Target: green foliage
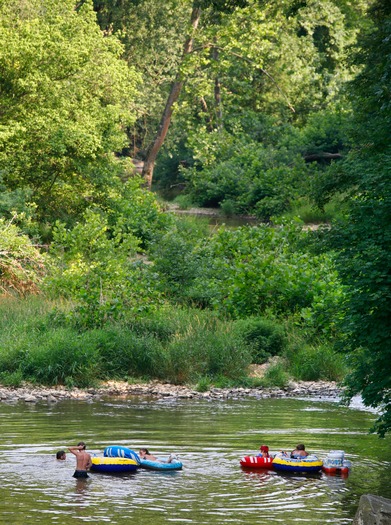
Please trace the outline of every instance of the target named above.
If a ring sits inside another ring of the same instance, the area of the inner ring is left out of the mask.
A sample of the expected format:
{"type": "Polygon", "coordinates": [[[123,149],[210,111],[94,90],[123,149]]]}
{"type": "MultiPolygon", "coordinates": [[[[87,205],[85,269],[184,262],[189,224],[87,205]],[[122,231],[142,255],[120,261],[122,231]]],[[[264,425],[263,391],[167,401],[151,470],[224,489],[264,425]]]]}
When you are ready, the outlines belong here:
{"type": "Polygon", "coordinates": [[[186,298],[190,286],[191,286],[198,271],[199,261],[195,252],[194,247],[203,242],[205,237],[208,233],[207,227],[207,223],[202,224],[192,218],[181,218],[176,220],[171,229],[157,239],[151,248],[150,256],[154,262],[154,268],[160,277],[161,285],[167,294],[177,297],[181,297],[186,298]]]}
{"type": "Polygon", "coordinates": [[[221,375],[234,379],[238,374],[244,376],[251,356],[246,347],[231,332],[230,326],[220,321],[213,315],[191,311],[184,311],[175,317],[176,310],[163,310],[156,315],[171,328],[171,333],[160,341],[149,324],[141,323],[137,326],[135,321],[129,326],[123,323],[106,323],[104,328],[79,332],[67,319],[66,315],[48,315],[49,305],[41,300],[41,303],[9,303],[0,305],[0,311],[6,313],[0,332],[0,378],[9,384],[30,381],[47,384],[62,384],[85,387],[93,384],[97,381],[110,378],[125,379],[129,377],[139,377],[160,378],[180,383],[192,381],[201,376],[215,377],[221,375]]]}
{"type": "Polygon", "coordinates": [[[263,314],[270,311],[277,315],[311,308],[314,303],[319,305],[317,318],[319,330],[326,327],[330,321],[328,312],[334,313],[342,293],[331,255],[314,256],[305,249],[306,234],[300,227],[292,226],[273,228],[264,226],[239,228],[231,231],[222,229],[196,252],[199,260],[198,273],[191,290],[195,297],[196,291],[217,310],[237,318],[263,314]],[[326,310],[322,310],[322,305],[328,306],[326,310]]]}
{"type": "Polygon", "coordinates": [[[0,103],[3,108],[0,118],[0,167],[4,183],[11,192],[26,192],[27,198],[37,204],[37,215],[41,221],[63,218],[79,214],[93,201],[102,202],[113,178],[124,170],[112,152],[122,150],[126,143],[125,127],[135,119],[130,112],[134,100],[138,75],[121,60],[122,48],[115,37],[103,34],[98,28],[90,3],[85,1],[77,11],[73,0],[53,0],[42,9],[41,1],[6,0],[0,6],[0,66],[2,73],[0,83],[0,103]]]}
{"type": "Polygon", "coordinates": [[[287,355],[289,363],[288,367],[289,371],[295,379],[306,381],[316,381],[320,380],[333,381],[341,381],[346,373],[346,363],[343,357],[335,352],[332,347],[318,343],[317,346],[307,345],[303,342],[302,346],[296,348],[290,349],[287,355]]]}
{"type": "Polygon", "coordinates": [[[64,328],[52,331],[49,337],[45,334],[40,334],[36,340],[36,346],[27,350],[20,363],[21,369],[25,378],[43,384],[71,384],[75,386],[82,387],[93,385],[98,377],[99,363],[99,355],[96,343],[96,336],[94,332],[88,332],[81,335],[77,334],[71,329],[64,328]]]}
{"type": "Polygon", "coordinates": [[[279,362],[269,366],[265,374],[262,382],[264,386],[271,387],[278,387],[283,388],[288,385],[289,377],[285,369],[284,363],[279,362]]]}
{"type": "Polygon", "coordinates": [[[183,195],[179,195],[174,199],[174,203],[178,205],[180,209],[185,210],[191,208],[194,204],[194,203],[191,196],[186,194],[181,194],[183,195]]]}
{"type": "Polygon", "coordinates": [[[251,360],[251,356],[247,346],[228,329],[216,331],[206,330],[201,327],[197,330],[192,329],[171,341],[167,348],[168,358],[168,367],[166,374],[170,381],[176,384],[195,382],[199,376],[205,376],[214,377],[220,375],[230,378],[234,378],[245,374],[251,360]]]}
{"type": "Polygon", "coordinates": [[[151,334],[140,336],[119,326],[110,329],[110,328],[101,331],[101,336],[99,344],[102,374],[108,379],[117,378],[126,380],[129,376],[140,377],[159,378],[164,377],[164,372],[166,368],[166,356],[160,342],[151,334]]]}
{"type": "Polygon", "coordinates": [[[146,190],[143,186],[143,181],[138,177],[133,176],[125,183],[118,184],[110,191],[107,201],[107,211],[109,224],[112,229],[120,229],[124,233],[133,235],[139,240],[142,247],[145,248],[153,241],[172,226],[172,219],[168,214],[164,214],[154,194],[146,190]]]}
{"type": "Polygon", "coordinates": [[[29,293],[37,293],[41,282],[45,272],[45,259],[26,235],[22,235],[18,227],[11,223],[12,221],[7,222],[0,218],[0,290],[1,294],[8,294],[23,295],[29,293]]]}
{"type": "Polygon", "coordinates": [[[329,193],[342,190],[347,198],[348,210],[345,218],[333,225],[327,236],[328,247],[336,251],[336,262],[342,281],[346,286],[346,300],[343,304],[343,315],[340,325],[342,332],[340,350],[347,353],[351,369],[346,379],[347,397],[360,393],[366,406],[379,407],[382,412],[374,427],[381,437],[391,430],[391,377],[389,365],[391,358],[390,342],[391,332],[390,270],[391,266],[391,189],[390,181],[391,153],[389,134],[391,120],[390,83],[385,80],[391,75],[391,41],[389,37],[391,30],[391,11],[389,2],[379,0],[374,3],[371,13],[373,29],[360,39],[361,50],[356,56],[356,63],[363,66],[353,83],[351,98],[354,112],[349,137],[354,146],[344,163],[340,165],[329,193]]]}
{"type": "Polygon", "coordinates": [[[71,298],[77,304],[75,314],[81,326],[89,327],[100,326],[105,320],[122,318],[126,315],[137,315],[152,308],[160,300],[153,281],[153,275],[148,266],[137,257],[139,242],[131,233],[124,232],[119,225],[110,230],[106,217],[97,211],[87,210],[84,223],[79,223],[71,230],[66,229],[63,224],[57,223],[53,233],[54,238],[51,251],[53,259],[51,274],[47,281],[48,290],[53,294],[71,298]]]}
{"type": "Polygon", "coordinates": [[[210,377],[204,376],[199,379],[197,384],[195,388],[198,392],[206,392],[210,389],[212,385],[210,377]]]}
{"type": "Polygon", "coordinates": [[[230,208],[230,212],[245,214],[250,213],[256,214],[261,220],[269,220],[271,216],[280,214],[289,208],[291,201],[298,196],[308,177],[307,169],[303,160],[297,154],[297,147],[288,148],[281,145],[277,147],[251,142],[248,138],[231,136],[226,133],[212,134],[198,133],[193,142],[194,155],[198,161],[195,167],[184,171],[185,177],[189,179],[191,185],[189,189],[191,196],[202,205],[220,205],[225,209],[230,208]]]}
{"type": "Polygon", "coordinates": [[[321,225],[329,223],[333,220],[342,217],[346,206],[342,203],[340,198],[335,197],[332,201],[328,202],[325,206],[320,207],[316,204],[312,203],[306,198],[297,200],[293,203],[291,211],[284,213],[282,216],[284,221],[290,221],[300,219],[306,225],[310,225],[311,229],[315,223],[315,225],[321,225]]]}
{"type": "Polygon", "coordinates": [[[267,361],[269,357],[281,355],[286,345],[286,339],[283,327],[276,322],[263,318],[250,317],[246,319],[240,319],[234,322],[233,328],[236,334],[251,348],[252,358],[252,362],[261,364],[267,361]]]}

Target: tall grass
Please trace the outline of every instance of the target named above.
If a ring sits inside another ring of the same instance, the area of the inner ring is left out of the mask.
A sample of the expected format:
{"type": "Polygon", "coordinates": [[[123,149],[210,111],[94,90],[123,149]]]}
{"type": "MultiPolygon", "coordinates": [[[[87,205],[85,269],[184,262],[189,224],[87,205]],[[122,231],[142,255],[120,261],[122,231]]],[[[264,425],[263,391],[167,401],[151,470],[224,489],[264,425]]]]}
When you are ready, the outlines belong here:
{"type": "Polygon", "coordinates": [[[338,381],[342,380],[346,372],[346,367],[343,356],[337,353],[329,346],[324,344],[319,346],[305,345],[305,343],[302,347],[290,350],[287,354],[289,362],[289,371],[295,379],[306,381],[314,381],[321,380],[338,381]]]}
{"type": "Polygon", "coordinates": [[[66,309],[53,309],[53,304],[40,299],[23,302],[0,302],[0,315],[2,322],[0,341],[0,381],[5,384],[18,384],[23,380],[52,385],[58,384],[85,387],[110,378],[125,379],[129,377],[157,378],[179,383],[189,382],[202,375],[235,377],[244,374],[251,359],[249,349],[231,333],[230,324],[220,320],[213,313],[194,310],[164,308],[154,316],[123,324],[108,324],[104,328],[85,331],[79,331],[67,322],[66,309]]]}
{"type": "Polygon", "coordinates": [[[103,380],[136,378],[145,379],[157,378],[179,384],[199,384],[198,389],[203,390],[213,385],[226,386],[254,386],[256,381],[248,376],[248,368],[254,357],[254,352],[266,351],[272,355],[278,354],[283,356],[277,367],[272,367],[259,384],[284,386],[291,376],[297,379],[310,380],[324,379],[335,380],[342,378],[344,370],[343,358],[325,344],[310,344],[304,335],[290,326],[288,332],[288,344],[278,322],[255,318],[242,322],[221,319],[214,312],[189,308],[163,307],[152,315],[125,323],[107,324],[103,328],[81,331],[70,323],[67,316],[68,304],[59,302],[51,303],[40,296],[21,301],[9,299],[0,300],[0,383],[17,386],[24,380],[42,384],[87,387],[103,380]]]}

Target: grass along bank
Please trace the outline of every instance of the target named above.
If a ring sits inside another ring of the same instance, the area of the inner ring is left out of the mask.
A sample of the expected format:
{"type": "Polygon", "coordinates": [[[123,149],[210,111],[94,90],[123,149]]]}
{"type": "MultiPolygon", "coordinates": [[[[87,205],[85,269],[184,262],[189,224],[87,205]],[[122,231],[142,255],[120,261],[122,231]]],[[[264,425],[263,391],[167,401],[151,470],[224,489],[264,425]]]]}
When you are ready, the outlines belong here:
{"type": "Polygon", "coordinates": [[[345,373],[342,357],[327,345],[308,341],[291,323],[261,318],[252,318],[235,321],[222,319],[214,312],[189,308],[163,307],[152,315],[119,323],[108,323],[102,328],[81,330],[66,316],[71,306],[64,302],[50,302],[41,296],[24,299],[2,298],[0,302],[0,383],[5,386],[17,387],[26,382],[38,385],[60,385],[69,388],[97,387],[110,379],[131,382],[157,380],[175,385],[188,385],[202,393],[214,388],[229,388],[286,387],[291,380],[320,381],[340,381],[345,373]],[[271,364],[262,377],[253,377],[251,365],[261,365],[269,360],[271,364]]]}

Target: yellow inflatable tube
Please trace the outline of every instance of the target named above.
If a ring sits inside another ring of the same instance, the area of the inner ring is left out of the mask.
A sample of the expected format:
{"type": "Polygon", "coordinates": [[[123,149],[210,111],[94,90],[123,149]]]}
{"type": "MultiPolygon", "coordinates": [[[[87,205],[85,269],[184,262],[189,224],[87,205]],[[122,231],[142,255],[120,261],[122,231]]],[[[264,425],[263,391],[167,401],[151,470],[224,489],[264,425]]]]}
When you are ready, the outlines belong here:
{"type": "Polygon", "coordinates": [[[112,473],[129,472],[137,470],[139,467],[139,463],[132,459],[125,458],[97,457],[92,457],[92,463],[91,470],[93,471],[107,473],[112,473]]]}
{"type": "Polygon", "coordinates": [[[320,460],[315,456],[309,456],[305,458],[296,459],[284,457],[275,457],[272,463],[273,467],[276,471],[295,472],[319,472],[322,468],[323,464],[322,460],[320,460]]]}

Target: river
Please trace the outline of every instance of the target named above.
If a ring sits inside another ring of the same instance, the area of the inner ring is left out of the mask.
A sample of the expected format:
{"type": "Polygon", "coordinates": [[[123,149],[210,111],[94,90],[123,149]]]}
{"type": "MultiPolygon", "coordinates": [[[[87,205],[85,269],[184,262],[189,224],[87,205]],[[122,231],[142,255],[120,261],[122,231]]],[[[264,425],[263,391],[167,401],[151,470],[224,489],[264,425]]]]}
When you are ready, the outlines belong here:
{"type": "Polygon", "coordinates": [[[305,399],[239,399],[216,401],[130,398],[108,398],[93,402],[63,401],[56,404],[36,403],[0,404],[1,433],[0,438],[0,523],[16,525],[82,524],[86,523],[126,525],[132,522],[138,525],[183,523],[198,524],[275,524],[292,525],[351,524],[361,494],[370,493],[391,498],[391,436],[383,440],[367,432],[374,419],[372,414],[361,410],[339,406],[337,402],[305,399]],[[140,470],[133,474],[115,475],[92,473],[87,481],[73,479],[75,458],[69,453],[65,462],[55,460],[55,451],[77,443],[84,439],[91,454],[101,455],[104,447],[111,444],[123,445],[135,449],[146,446],[156,455],[167,456],[171,451],[179,454],[184,466],[182,471],[166,473],[140,470]],[[342,449],[354,465],[348,477],[320,475],[284,475],[269,471],[244,471],[238,461],[244,455],[256,452],[261,444],[268,444],[271,450],[291,449],[301,442],[305,443],[308,450],[322,458],[332,449],[342,449]]]}

